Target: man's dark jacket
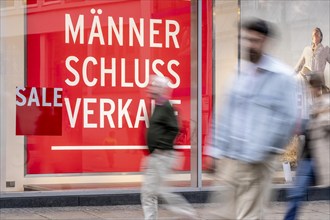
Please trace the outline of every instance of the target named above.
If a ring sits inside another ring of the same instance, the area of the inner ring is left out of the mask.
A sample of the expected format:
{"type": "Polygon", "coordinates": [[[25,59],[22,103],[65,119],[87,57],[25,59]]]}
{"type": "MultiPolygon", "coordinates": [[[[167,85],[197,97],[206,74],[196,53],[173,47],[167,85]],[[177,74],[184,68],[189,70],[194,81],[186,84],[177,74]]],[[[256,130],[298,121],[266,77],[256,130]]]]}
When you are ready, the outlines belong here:
{"type": "Polygon", "coordinates": [[[176,116],[175,116],[173,108],[169,102],[170,101],[166,101],[163,105],[156,105],[153,113],[150,119],[150,124],[149,128],[147,132],[147,142],[148,148],[151,154],[155,149],[168,150],[173,150],[173,143],[177,135],[179,130],[178,128],[178,124],[176,116]]]}

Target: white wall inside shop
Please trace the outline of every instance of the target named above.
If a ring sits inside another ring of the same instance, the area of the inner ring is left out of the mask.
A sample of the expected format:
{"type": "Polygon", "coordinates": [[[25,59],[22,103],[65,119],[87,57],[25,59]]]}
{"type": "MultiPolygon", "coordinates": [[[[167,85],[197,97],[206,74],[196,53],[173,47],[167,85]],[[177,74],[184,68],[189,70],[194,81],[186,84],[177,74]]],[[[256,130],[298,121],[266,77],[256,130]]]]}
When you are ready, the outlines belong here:
{"type": "Polygon", "coordinates": [[[237,65],[238,59],[238,25],[240,14],[239,15],[238,1],[228,1],[222,0],[220,1],[214,1],[214,13],[213,17],[214,33],[214,59],[215,67],[214,71],[215,77],[215,105],[216,107],[215,112],[219,112],[218,108],[221,109],[221,105],[223,101],[223,97],[230,80],[235,74],[234,70],[235,70],[237,65]]]}
{"type": "MultiPolygon", "coordinates": [[[[265,1],[257,0],[250,0],[248,1],[241,1],[241,11],[242,19],[250,17],[258,17],[275,23],[278,29],[279,34],[280,34],[276,44],[271,47],[271,53],[293,68],[294,68],[300,57],[305,47],[311,44],[312,31],[315,27],[319,27],[323,33],[323,39],[322,43],[325,47],[330,45],[330,1],[318,0],[297,0],[293,1],[281,0],[269,0],[265,1]]],[[[330,81],[329,64],[328,64],[325,71],[326,84],[330,86],[330,81]]]]}

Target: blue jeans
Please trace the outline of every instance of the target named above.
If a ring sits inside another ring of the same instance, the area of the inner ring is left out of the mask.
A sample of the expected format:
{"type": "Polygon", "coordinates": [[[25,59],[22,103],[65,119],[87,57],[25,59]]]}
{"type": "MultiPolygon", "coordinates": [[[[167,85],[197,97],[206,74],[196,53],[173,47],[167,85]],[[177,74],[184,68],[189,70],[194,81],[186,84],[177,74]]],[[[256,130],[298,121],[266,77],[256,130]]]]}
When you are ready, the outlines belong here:
{"type": "Polygon", "coordinates": [[[304,197],[307,193],[308,188],[312,183],[314,180],[315,175],[314,172],[314,168],[313,161],[310,159],[301,159],[299,162],[297,170],[295,182],[293,188],[290,189],[288,193],[289,193],[288,197],[289,201],[288,203],[288,207],[284,220],[295,220],[300,206],[302,201],[303,201],[304,197]]]}

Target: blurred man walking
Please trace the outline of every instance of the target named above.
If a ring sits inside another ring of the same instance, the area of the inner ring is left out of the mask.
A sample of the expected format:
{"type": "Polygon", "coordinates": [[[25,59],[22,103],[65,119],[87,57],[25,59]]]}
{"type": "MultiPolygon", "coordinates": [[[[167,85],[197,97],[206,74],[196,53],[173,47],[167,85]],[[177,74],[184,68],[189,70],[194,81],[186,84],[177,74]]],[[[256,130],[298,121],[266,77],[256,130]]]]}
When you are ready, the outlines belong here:
{"type": "Polygon", "coordinates": [[[174,111],[168,99],[170,98],[169,78],[158,76],[153,76],[151,80],[148,91],[152,99],[155,100],[155,108],[150,119],[150,125],[147,134],[147,143],[150,154],[145,161],[145,171],[144,180],[141,191],[141,201],[145,218],[147,220],[155,220],[158,216],[158,196],[162,197],[168,205],[168,209],[180,215],[184,215],[192,219],[196,216],[195,211],[189,203],[180,195],[169,192],[165,187],[166,179],[171,171],[175,159],[174,154],[173,143],[179,131],[177,119],[174,113],[174,111]]]}
{"type": "Polygon", "coordinates": [[[234,81],[219,117],[217,117],[214,126],[214,137],[206,154],[217,159],[217,172],[219,183],[226,189],[220,192],[220,197],[225,201],[217,210],[217,219],[262,219],[265,201],[269,199],[271,181],[276,156],[284,151],[283,149],[293,134],[297,115],[296,98],[296,86],[292,70],[277,60],[264,53],[266,45],[273,32],[268,22],[260,19],[254,19],[242,24],[242,34],[241,45],[244,59],[240,61],[240,70],[234,81]]]}

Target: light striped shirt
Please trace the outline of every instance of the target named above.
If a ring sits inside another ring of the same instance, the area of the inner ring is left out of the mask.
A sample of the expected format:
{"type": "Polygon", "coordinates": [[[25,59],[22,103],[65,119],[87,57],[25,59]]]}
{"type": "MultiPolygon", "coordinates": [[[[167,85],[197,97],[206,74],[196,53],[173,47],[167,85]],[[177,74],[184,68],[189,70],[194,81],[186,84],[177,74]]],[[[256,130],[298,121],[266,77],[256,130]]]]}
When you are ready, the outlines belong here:
{"type": "Polygon", "coordinates": [[[227,157],[251,163],[265,161],[271,154],[282,153],[284,147],[288,142],[293,133],[294,126],[297,120],[296,95],[296,82],[294,79],[294,71],[278,61],[268,56],[263,56],[262,60],[254,67],[246,67],[241,66],[241,72],[234,81],[233,86],[229,91],[226,101],[223,106],[219,116],[213,123],[213,137],[205,154],[216,158],[227,157]]]}

